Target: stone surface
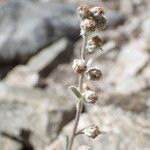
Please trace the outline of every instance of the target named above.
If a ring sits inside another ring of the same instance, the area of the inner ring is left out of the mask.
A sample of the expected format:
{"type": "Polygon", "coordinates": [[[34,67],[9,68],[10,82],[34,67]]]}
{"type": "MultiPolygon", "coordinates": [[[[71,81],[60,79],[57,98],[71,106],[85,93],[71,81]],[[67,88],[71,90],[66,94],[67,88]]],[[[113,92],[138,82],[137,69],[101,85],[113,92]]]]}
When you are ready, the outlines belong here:
{"type": "Polygon", "coordinates": [[[8,84],[14,86],[12,85],[19,87],[29,87],[27,88],[33,87],[38,83],[39,77],[38,73],[33,71],[33,70],[26,66],[22,65],[15,67],[7,76],[4,80],[4,82],[8,84]]]}
{"type": "MultiPolygon", "coordinates": [[[[124,149],[133,150],[133,149],[140,150],[148,150],[150,146],[149,139],[150,141],[150,133],[149,131],[150,127],[150,123],[149,114],[147,118],[134,114],[128,113],[116,108],[111,106],[112,107],[98,107],[90,108],[90,110],[89,115],[85,114],[82,115],[79,127],[79,129],[86,127],[91,124],[95,124],[99,126],[101,131],[102,131],[106,132],[102,134],[97,138],[93,140],[83,135],[79,135],[75,141],[74,147],[73,150],[77,150],[80,145],[87,145],[92,148],[90,149],[97,150],[101,149],[106,150],[126,150],[124,149]]],[[[61,146],[65,144],[64,135],[70,133],[72,128],[73,123],[70,123],[69,125],[65,127],[62,133],[56,141],[50,146],[48,148],[52,150],[57,149],[57,150],[61,150],[64,148],[61,146]]]]}
{"type": "Polygon", "coordinates": [[[143,69],[143,70],[142,74],[144,78],[149,86],[146,88],[149,88],[150,86],[150,61],[143,69]]]}
{"type": "Polygon", "coordinates": [[[120,25],[124,23],[126,19],[125,15],[124,15],[121,13],[120,12],[111,10],[112,11],[107,10],[109,11],[106,10],[107,25],[108,28],[113,27],[119,26],[120,25]]]}
{"type": "Polygon", "coordinates": [[[34,3],[28,0],[24,1],[25,0],[13,0],[11,1],[4,1],[0,6],[0,23],[1,21],[0,28],[0,63],[16,61],[20,62],[24,62],[32,55],[43,48],[49,45],[61,36],[67,36],[71,39],[74,40],[78,39],[79,31],[78,20],[73,18],[75,17],[74,12],[75,10],[73,6],[68,4],[57,4],[51,3],[50,5],[37,3],[34,3]]]}
{"type": "Polygon", "coordinates": [[[55,43],[49,47],[48,47],[44,49],[34,57],[32,57],[29,61],[27,65],[31,70],[39,72],[40,71],[46,66],[54,61],[55,58],[56,60],[56,57],[66,49],[67,45],[67,43],[68,41],[64,39],[61,40],[55,43]]]}
{"type": "MultiPolygon", "coordinates": [[[[145,37],[146,38],[148,43],[150,42],[150,32],[148,27],[150,26],[150,20],[148,15],[146,20],[145,18],[145,20],[142,24],[142,37],[145,37]]],[[[150,49],[150,48],[149,47],[149,49],[150,49]]]]}
{"type": "Polygon", "coordinates": [[[143,77],[142,75],[143,69],[148,62],[149,64],[150,58],[147,50],[148,46],[147,43],[143,40],[142,39],[138,39],[131,42],[126,46],[123,48],[118,57],[116,61],[109,74],[109,77],[107,78],[108,82],[112,85],[113,90],[122,93],[132,93],[138,91],[145,88],[149,86],[147,82],[143,77]]]}
{"type": "Polygon", "coordinates": [[[3,136],[0,135],[0,146],[1,150],[11,150],[9,149],[14,150],[20,150],[22,148],[21,144],[13,140],[12,140],[7,137],[3,136]]]}
{"type": "Polygon", "coordinates": [[[69,99],[64,96],[58,97],[56,95],[56,93],[50,92],[45,92],[39,89],[33,89],[10,86],[6,84],[2,83],[0,83],[0,92],[1,90],[0,97],[0,133],[3,132],[9,135],[11,135],[15,136],[19,138],[21,135],[22,130],[26,133],[28,130],[30,134],[30,141],[29,139],[30,145],[31,145],[37,150],[42,150],[44,146],[45,146],[50,142],[55,139],[57,135],[63,126],[64,125],[72,119],[74,111],[72,103],[69,99]]]}
{"type": "Polygon", "coordinates": [[[148,90],[145,90],[135,93],[127,95],[128,94],[121,94],[113,92],[114,93],[105,93],[101,94],[102,100],[98,101],[98,105],[104,105],[102,106],[107,105],[115,105],[115,106],[123,109],[123,110],[132,112],[137,113],[141,113],[146,112],[148,111],[150,107],[149,106],[148,101],[150,97],[150,90],[146,89],[148,90]]]}
{"type": "MultiPolygon", "coordinates": [[[[16,67],[5,77],[4,82],[5,82],[10,85],[13,85],[19,87],[33,87],[37,85],[40,79],[39,75],[41,71],[42,72],[51,72],[54,66],[55,68],[60,62],[61,64],[61,58],[63,61],[63,57],[64,56],[58,57],[64,53],[64,54],[67,60],[67,57],[69,57],[67,53],[66,52],[68,44],[68,40],[66,39],[63,39],[59,40],[53,44],[51,46],[44,49],[35,56],[30,59],[26,65],[20,65],[16,67]],[[59,62],[56,60],[59,59],[59,62]]],[[[70,48],[69,51],[71,52],[70,48]]]]}

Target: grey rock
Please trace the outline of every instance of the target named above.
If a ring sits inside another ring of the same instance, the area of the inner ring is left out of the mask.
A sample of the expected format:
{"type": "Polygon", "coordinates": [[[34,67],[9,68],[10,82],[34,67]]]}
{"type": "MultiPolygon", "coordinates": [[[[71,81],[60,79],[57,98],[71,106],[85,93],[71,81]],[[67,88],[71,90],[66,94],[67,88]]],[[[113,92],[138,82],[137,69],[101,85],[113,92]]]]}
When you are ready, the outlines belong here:
{"type": "Polygon", "coordinates": [[[37,72],[35,72],[28,67],[24,65],[20,65],[16,67],[6,76],[6,79],[5,77],[4,82],[8,84],[14,86],[12,85],[19,87],[25,87],[30,88],[36,86],[37,82],[38,84],[39,76],[37,72]]]}
{"type": "Polygon", "coordinates": [[[126,16],[120,12],[118,11],[113,11],[115,10],[108,11],[106,10],[107,25],[110,29],[110,27],[115,27],[123,24],[126,20],[126,16]]]}
{"type": "Polygon", "coordinates": [[[38,3],[33,3],[27,0],[28,1],[19,0],[21,1],[14,0],[10,1],[3,2],[0,8],[0,23],[1,21],[0,28],[0,63],[9,62],[16,60],[20,62],[24,62],[32,55],[43,48],[49,45],[61,36],[67,36],[70,38],[74,39],[74,40],[78,38],[79,28],[77,20],[73,18],[74,16],[74,9],[71,5],[61,4],[53,4],[49,5],[38,3]]]}
{"type": "Polygon", "coordinates": [[[142,74],[144,78],[147,82],[148,86],[149,89],[150,85],[150,61],[147,65],[146,63],[145,69],[144,67],[142,74]]]}
{"type": "MultiPolygon", "coordinates": [[[[146,38],[148,43],[150,42],[150,33],[149,29],[150,23],[150,18],[149,20],[150,15],[148,15],[142,24],[142,28],[141,26],[142,30],[142,35],[140,35],[146,38]]],[[[150,50],[150,47],[149,48],[150,50]]]]}
{"type": "Polygon", "coordinates": [[[14,150],[20,150],[22,147],[23,146],[19,143],[15,141],[10,139],[10,138],[0,135],[0,146],[1,150],[11,150],[9,149],[14,150]]]}
{"type": "MultiPolygon", "coordinates": [[[[61,128],[73,118],[73,113],[74,113],[72,101],[69,100],[69,96],[56,96],[56,93],[52,92],[45,92],[39,89],[33,89],[10,86],[6,84],[2,83],[0,83],[0,92],[1,90],[0,97],[0,133],[2,132],[13,136],[18,138],[18,139],[22,138],[23,134],[23,133],[28,134],[30,135],[28,141],[29,145],[32,145],[34,149],[39,150],[43,150],[44,147],[54,140],[59,132],[60,132],[61,128]]],[[[27,142],[24,138],[23,142],[27,142]]]]}
{"type": "Polygon", "coordinates": [[[149,61],[149,56],[147,52],[147,45],[144,40],[140,39],[138,40],[131,41],[127,46],[126,45],[120,54],[118,58],[118,66],[119,64],[125,67],[123,69],[123,72],[124,70],[123,74],[132,76],[136,75],[141,68],[149,61]]]}
{"type": "MultiPolygon", "coordinates": [[[[19,0],[21,1],[13,0],[4,2],[0,7],[0,23],[1,21],[0,30],[0,63],[16,61],[19,62],[25,62],[34,54],[38,51],[47,46],[57,39],[62,36],[66,36],[70,39],[74,41],[79,38],[79,22],[76,15],[75,16],[76,7],[75,5],[66,3],[48,3],[32,2],[28,0],[27,1],[19,0]]],[[[108,26],[116,26],[120,24],[125,18],[123,15],[113,11],[106,11],[106,15],[108,20],[108,26]]]]}
{"type": "Polygon", "coordinates": [[[128,0],[124,1],[125,0],[120,0],[119,5],[120,3],[120,11],[125,14],[127,15],[131,15],[133,12],[133,8],[134,10],[133,5],[133,1],[128,0]]]}
{"type": "Polygon", "coordinates": [[[126,46],[123,48],[118,57],[108,76],[108,78],[106,79],[110,84],[113,87],[109,89],[112,90],[122,93],[127,94],[139,91],[149,86],[147,80],[145,80],[142,73],[147,63],[149,63],[149,60],[150,58],[147,50],[148,46],[147,42],[145,40],[141,39],[137,39],[132,41],[126,46]]]}
{"type": "Polygon", "coordinates": [[[103,104],[102,103],[101,101],[98,101],[98,105],[100,106],[103,105],[105,104],[106,105],[116,105],[114,106],[119,107],[126,111],[134,112],[135,113],[143,113],[147,112],[150,107],[148,103],[148,101],[150,97],[150,90],[146,89],[148,90],[145,90],[135,93],[127,95],[128,94],[123,94],[116,93],[114,92],[109,94],[108,96],[108,93],[102,94],[101,94],[103,98],[103,104]]]}
{"type": "Polygon", "coordinates": [[[51,46],[44,49],[39,53],[35,56],[31,58],[27,64],[27,68],[28,66],[32,71],[37,72],[42,76],[46,75],[52,71],[53,69],[57,67],[57,65],[63,62],[65,57],[66,60],[66,62],[68,58],[69,60],[70,54],[73,52],[70,50],[71,46],[69,46],[69,41],[65,39],[61,39],[51,45],[51,46]]]}
{"type": "MultiPolygon", "coordinates": [[[[31,58],[26,65],[22,65],[16,66],[13,70],[9,72],[9,74],[5,77],[4,82],[10,85],[13,85],[19,87],[31,87],[29,88],[36,86],[38,83],[40,78],[39,76],[40,72],[44,72],[46,69],[46,72],[51,71],[54,66],[55,68],[58,64],[58,62],[56,60],[60,54],[65,53],[66,49],[68,45],[68,40],[66,39],[61,39],[50,46],[44,49],[36,55],[31,58]],[[20,81],[24,81],[25,82],[20,82],[20,81]]],[[[59,63],[61,62],[59,58],[59,63]]],[[[67,59],[67,56],[66,57],[67,59]]]]}

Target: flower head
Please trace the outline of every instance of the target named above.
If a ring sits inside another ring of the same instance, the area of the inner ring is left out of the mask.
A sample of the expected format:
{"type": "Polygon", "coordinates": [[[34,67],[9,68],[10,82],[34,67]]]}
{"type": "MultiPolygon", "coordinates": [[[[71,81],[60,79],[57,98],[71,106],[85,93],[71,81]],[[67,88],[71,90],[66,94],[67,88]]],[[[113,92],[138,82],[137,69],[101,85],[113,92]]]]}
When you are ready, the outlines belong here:
{"type": "Polygon", "coordinates": [[[94,92],[90,90],[88,90],[83,93],[84,99],[85,102],[93,104],[98,100],[98,95],[94,92]]]}
{"type": "Polygon", "coordinates": [[[83,131],[85,135],[91,138],[96,138],[100,133],[99,129],[96,125],[92,125],[90,126],[85,129],[83,130],[85,131],[83,131]]]}
{"type": "Polygon", "coordinates": [[[82,21],[81,24],[81,29],[85,32],[94,32],[96,29],[96,22],[92,19],[86,19],[82,21]]]}
{"type": "Polygon", "coordinates": [[[93,17],[99,17],[104,14],[104,12],[103,7],[92,7],[90,10],[91,14],[92,12],[93,17]]]}
{"type": "Polygon", "coordinates": [[[81,59],[74,59],[72,67],[75,73],[81,74],[85,72],[87,67],[86,68],[85,60],[81,59]]]}
{"type": "Polygon", "coordinates": [[[102,40],[99,36],[95,36],[93,37],[88,41],[87,45],[87,49],[89,53],[92,53],[100,49],[101,49],[102,44],[102,40]]]}
{"type": "Polygon", "coordinates": [[[79,6],[77,10],[79,17],[82,19],[88,18],[90,15],[90,11],[88,6],[84,4],[83,4],[79,6]]]}
{"type": "Polygon", "coordinates": [[[105,29],[107,21],[107,19],[103,16],[102,16],[98,18],[96,22],[97,26],[98,31],[99,30],[101,30],[105,29]]]}
{"type": "Polygon", "coordinates": [[[88,75],[87,78],[90,80],[97,81],[101,79],[102,78],[102,74],[101,70],[94,68],[92,68],[87,71],[88,75]]]}

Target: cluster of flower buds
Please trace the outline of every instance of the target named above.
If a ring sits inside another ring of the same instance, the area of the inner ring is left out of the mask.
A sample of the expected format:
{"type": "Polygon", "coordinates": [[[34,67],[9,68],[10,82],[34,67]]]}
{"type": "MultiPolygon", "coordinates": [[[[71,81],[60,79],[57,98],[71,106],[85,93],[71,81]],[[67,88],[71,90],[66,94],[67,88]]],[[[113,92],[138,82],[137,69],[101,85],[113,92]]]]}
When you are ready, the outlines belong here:
{"type": "Polygon", "coordinates": [[[102,7],[94,7],[90,8],[86,5],[84,4],[80,6],[77,11],[81,21],[81,29],[84,31],[82,31],[83,33],[92,32],[96,31],[96,29],[101,30],[103,30],[105,28],[106,24],[106,18],[104,16],[104,11],[102,7]]]}
{"type": "Polygon", "coordinates": [[[95,138],[100,134],[99,128],[95,125],[92,125],[88,127],[83,130],[83,133],[87,136],[94,139],[95,138]]]}
{"type": "MultiPolygon", "coordinates": [[[[106,18],[104,16],[104,11],[102,7],[94,7],[90,8],[86,5],[84,4],[80,6],[77,11],[81,21],[80,28],[81,26],[81,35],[87,34],[87,35],[94,32],[98,32],[99,30],[103,30],[106,26],[106,18]]],[[[98,50],[101,50],[102,43],[102,39],[98,36],[95,36],[90,39],[89,39],[86,49],[87,47],[87,52],[92,53],[98,50]]]]}
{"type": "MultiPolygon", "coordinates": [[[[90,33],[97,31],[96,32],[100,29],[104,29],[104,28],[106,25],[106,20],[104,16],[104,11],[102,7],[94,7],[90,8],[86,5],[84,4],[79,7],[77,11],[80,18],[81,24],[81,33],[83,33],[83,37],[86,33],[87,37],[90,33]]],[[[80,74],[85,74],[88,80],[97,81],[101,79],[102,77],[102,71],[96,68],[90,68],[86,67],[88,66],[83,59],[76,59],[73,61],[73,65],[72,67],[75,73],[80,74]]],[[[101,38],[97,35],[94,34],[94,36],[88,36],[91,38],[88,38],[86,45],[86,49],[88,53],[92,53],[96,51],[101,50],[102,43],[103,43],[101,38]]],[[[94,104],[98,99],[98,95],[88,87],[86,87],[82,94],[86,103],[89,103],[94,104]]]]}

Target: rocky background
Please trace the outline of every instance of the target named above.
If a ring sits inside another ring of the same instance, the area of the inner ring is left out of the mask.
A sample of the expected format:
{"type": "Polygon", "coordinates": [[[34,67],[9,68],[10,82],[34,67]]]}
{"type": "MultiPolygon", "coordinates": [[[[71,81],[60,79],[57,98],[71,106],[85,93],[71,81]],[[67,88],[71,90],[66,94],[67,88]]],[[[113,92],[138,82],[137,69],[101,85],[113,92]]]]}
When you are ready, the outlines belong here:
{"type": "MultiPolygon", "coordinates": [[[[79,23],[75,12],[78,5],[77,1],[71,0],[0,0],[0,150],[64,150],[66,140],[66,135],[71,132],[75,110],[75,101],[68,89],[68,86],[77,84],[77,77],[73,72],[71,68],[73,59],[79,56],[82,41],[79,35],[79,23]]],[[[105,134],[101,134],[96,140],[92,140],[81,135],[75,141],[74,150],[77,150],[79,146],[84,145],[90,146],[92,150],[150,150],[150,43],[150,0],[82,0],[80,1],[94,5],[101,4],[105,8],[108,21],[107,29],[99,34],[104,39],[103,52],[98,52],[92,55],[92,62],[101,68],[103,72],[103,79],[97,83],[89,83],[99,94],[100,99],[96,105],[92,106],[87,105],[84,109],[81,118],[80,127],[82,128],[92,124],[97,124],[105,134]]]]}

